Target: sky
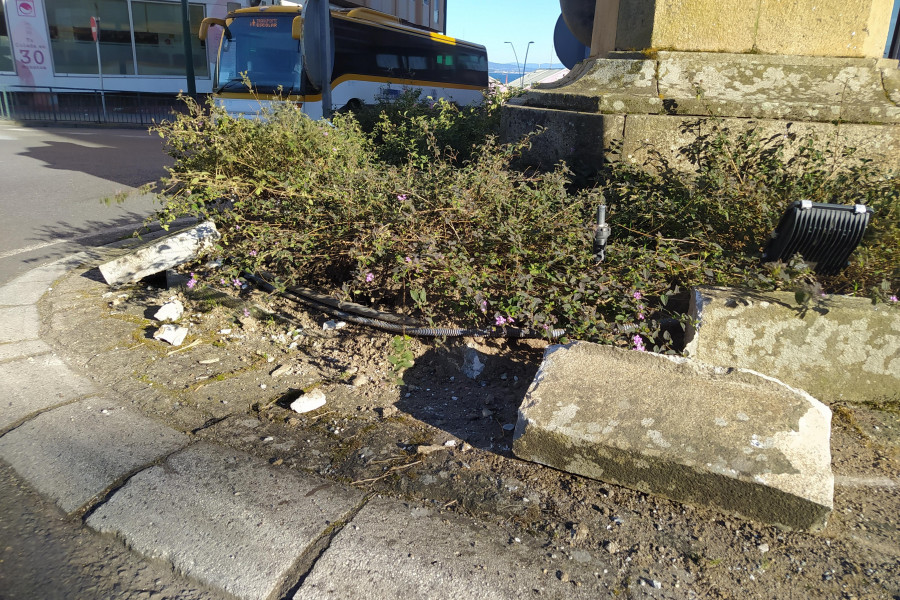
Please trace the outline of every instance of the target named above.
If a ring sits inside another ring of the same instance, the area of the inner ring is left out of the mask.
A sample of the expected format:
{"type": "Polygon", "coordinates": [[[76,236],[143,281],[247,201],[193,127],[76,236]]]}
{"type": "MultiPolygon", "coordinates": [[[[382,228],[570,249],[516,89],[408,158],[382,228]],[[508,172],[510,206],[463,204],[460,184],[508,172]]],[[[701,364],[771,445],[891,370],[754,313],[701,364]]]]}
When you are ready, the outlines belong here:
{"type": "Polygon", "coordinates": [[[520,64],[524,62],[528,41],[534,41],[527,53],[528,63],[534,65],[560,62],[556,56],[553,44],[554,27],[561,13],[559,0],[447,0],[447,35],[486,46],[489,62],[516,63],[516,58],[510,45],[503,42],[512,42],[520,64]]]}

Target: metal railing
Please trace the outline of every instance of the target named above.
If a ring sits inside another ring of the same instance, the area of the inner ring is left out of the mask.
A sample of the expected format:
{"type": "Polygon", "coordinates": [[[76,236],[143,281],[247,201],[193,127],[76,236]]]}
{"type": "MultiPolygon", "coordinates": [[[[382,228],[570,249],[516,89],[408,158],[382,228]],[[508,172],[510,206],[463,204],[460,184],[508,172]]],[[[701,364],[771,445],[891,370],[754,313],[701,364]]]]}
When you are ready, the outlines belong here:
{"type": "Polygon", "coordinates": [[[147,126],[163,120],[171,120],[175,113],[186,113],[186,105],[173,94],[134,92],[101,92],[97,90],[74,88],[12,86],[0,89],[0,119],[50,123],[84,123],[147,126]]]}

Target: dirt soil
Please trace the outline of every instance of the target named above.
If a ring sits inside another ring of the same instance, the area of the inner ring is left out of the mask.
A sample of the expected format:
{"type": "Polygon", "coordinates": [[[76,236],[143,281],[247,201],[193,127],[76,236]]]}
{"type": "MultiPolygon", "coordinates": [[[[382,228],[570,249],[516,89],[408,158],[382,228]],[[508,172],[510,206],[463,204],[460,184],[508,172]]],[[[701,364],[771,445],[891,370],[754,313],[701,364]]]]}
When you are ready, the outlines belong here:
{"type": "Polygon", "coordinates": [[[257,291],[217,293],[181,287],[167,290],[143,284],[111,290],[95,268],[62,279],[43,300],[44,336],[74,368],[86,373],[127,405],[201,438],[266,457],[274,468],[308,471],[369,491],[404,498],[478,519],[514,538],[527,535],[543,543],[549,570],[565,581],[571,565],[595,562],[617,570],[614,595],[674,598],[900,598],[900,420],[896,412],[872,405],[833,405],[832,454],[836,483],[834,511],[825,530],[816,534],[790,532],[524,462],[511,455],[512,436],[518,408],[541,360],[545,343],[478,339],[416,340],[410,345],[416,360],[397,386],[391,368],[392,334],[350,324],[338,329],[322,329],[333,317],[257,291]],[[190,326],[186,340],[177,348],[151,337],[160,325],[152,316],[171,297],[181,298],[187,308],[180,324],[190,326]],[[316,387],[327,395],[326,406],[303,415],[290,410],[291,401],[316,387]],[[470,347],[480,352],[486,368],[474,381],[462,372],[463,361],[470,347]]]}

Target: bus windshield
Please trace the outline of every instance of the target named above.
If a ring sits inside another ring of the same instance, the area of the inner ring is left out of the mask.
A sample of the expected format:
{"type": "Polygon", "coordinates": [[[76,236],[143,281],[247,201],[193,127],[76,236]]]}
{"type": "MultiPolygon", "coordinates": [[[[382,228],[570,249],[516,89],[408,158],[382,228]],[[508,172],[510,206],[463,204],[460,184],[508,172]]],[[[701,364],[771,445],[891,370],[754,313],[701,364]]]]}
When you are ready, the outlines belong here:
{"type": "Polygon", "coordinates": [[[301,65],[300,42],[292,38],[292,26],[293,14],[252,14],[236,16],[228,27],[228,32],[223,37],[219,58],[216,92],[248,92],[243,80],[246,74],[255,92],[266,94],[278,94],[280,87],[283,94],[299,92],[301,79],[301,65]]]}

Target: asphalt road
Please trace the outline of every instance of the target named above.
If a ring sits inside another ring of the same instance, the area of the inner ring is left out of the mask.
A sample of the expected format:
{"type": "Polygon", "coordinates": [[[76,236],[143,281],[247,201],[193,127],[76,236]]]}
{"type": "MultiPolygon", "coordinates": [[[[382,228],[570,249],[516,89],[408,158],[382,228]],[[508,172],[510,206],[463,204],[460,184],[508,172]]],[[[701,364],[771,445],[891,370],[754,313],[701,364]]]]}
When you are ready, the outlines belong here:
{"type": "Polygon", "coordinates": [[[156,181],[165,174],[164,168],[170,161],[158,136],[139,129],[24,127],[14,123],[0,121],[0,277],[0,284],[35,267],[93,245],[128,235],[157,205],[152,195],[130,197],[122,204],[106,204],[102,200],[123,192],[132,192],[145,183],[156,181]]]}
{"type": "MultiPolygon", "coordinates": [[[[157,206],[152,196],[130,198],[123,204],[105,205],[100,199],[121,192],[128,192],[163,175],[167,160],[159,137],[140,130],[27,127],[0,121],[0,285],[44,263],[72,254],[84,248],[129,235],[157,206]]],[[[178,575],[164,565],[146,561],[112,537],[99,535],[83,526],[80,520],[68,518],[52,503],[28,488],[6,463],[0,462],[0,600],[43,598],[85,600],[108,598],[139,600],[174,598],[192,600],[220,598],[220,594],[178,575]]]]}

